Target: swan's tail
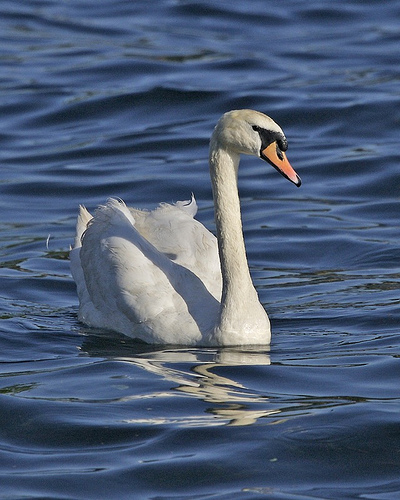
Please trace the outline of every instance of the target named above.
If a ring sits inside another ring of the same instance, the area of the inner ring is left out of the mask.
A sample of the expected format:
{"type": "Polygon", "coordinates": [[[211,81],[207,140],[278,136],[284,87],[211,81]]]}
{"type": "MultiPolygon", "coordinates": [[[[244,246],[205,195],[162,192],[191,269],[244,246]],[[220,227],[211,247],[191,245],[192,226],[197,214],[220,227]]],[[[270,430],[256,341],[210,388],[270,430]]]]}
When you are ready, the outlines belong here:
{"type": "Polygon", "coordinates": [[[77,248],[81,247],[81,242],[83,234],[86,230],[89,223],[92,218],[92,216],[86,208],[82,205],[80,205],[79,210],[79,214],[77,218],[76,229],[76,234],[74,242],[74,247],[72,248],[77,248]]]}

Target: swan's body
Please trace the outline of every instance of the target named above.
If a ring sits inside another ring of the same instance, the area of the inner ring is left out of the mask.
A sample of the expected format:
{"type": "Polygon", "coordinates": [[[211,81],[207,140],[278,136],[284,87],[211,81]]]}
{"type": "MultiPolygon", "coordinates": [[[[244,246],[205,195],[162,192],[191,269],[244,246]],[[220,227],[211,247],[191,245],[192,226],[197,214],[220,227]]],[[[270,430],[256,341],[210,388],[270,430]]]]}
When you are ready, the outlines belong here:
{"type": "Polygon", "coordinates": [[[217,239],[200,223],[193,218],[197,210],[194,198],[189,202],[179,202],[174,205],[162,204],[152,212],[129,209],[122,201],[112,200],[97,209],[93,217],[82,207],[78,218],[75,244],[71,254],[71,270],[76,283],[80,301],[79,320],[91,326],[114,330],[149,343],[189,345],[247,345],[268,344],[270,340],[270,323],[252,282],[247,262],[243,237],[237,181],[240,153],[258,156],[270,163],[292,182],[299,186],[301,181],[286,159],[287,142],[282,130],[270,117],[251,110],[238,110],[224,114],[214,129],[210,144],[210,172],[213,190],[217,239]]]}

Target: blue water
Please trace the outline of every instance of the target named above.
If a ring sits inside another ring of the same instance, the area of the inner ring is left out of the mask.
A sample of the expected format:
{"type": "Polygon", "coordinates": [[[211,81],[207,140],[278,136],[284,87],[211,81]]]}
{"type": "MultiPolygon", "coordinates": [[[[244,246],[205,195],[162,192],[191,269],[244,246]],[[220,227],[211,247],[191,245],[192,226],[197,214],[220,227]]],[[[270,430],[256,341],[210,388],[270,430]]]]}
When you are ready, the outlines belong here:
{"type": "Polygon", "coordinates": [[[0,5],[0,278],[0,499],[109,499],[359,499],[392,500],[400,498],[400,269],[399,265],[400,1],[221,1],[157,0],[153,1],[3,0],[0,5]],[[299,190],[255,157],[242,159],[240,181],[245,238],[253,279],[274,326],[271,349],[171,349],[146,346],[116,334],[86,328],[77,321],[77,297],[67,261],[79,202],[91,209],[115,195],[136,207],[153,208],[159,202],[187,199],[193,190],[200,208],[198,218],[210,228],[214,228],[211,191],[207,166],[208,140],[216,120],[227,110],[246,107],[265,111],[281,124],[289,140],[288,158],[304,182],[299,190]]]}

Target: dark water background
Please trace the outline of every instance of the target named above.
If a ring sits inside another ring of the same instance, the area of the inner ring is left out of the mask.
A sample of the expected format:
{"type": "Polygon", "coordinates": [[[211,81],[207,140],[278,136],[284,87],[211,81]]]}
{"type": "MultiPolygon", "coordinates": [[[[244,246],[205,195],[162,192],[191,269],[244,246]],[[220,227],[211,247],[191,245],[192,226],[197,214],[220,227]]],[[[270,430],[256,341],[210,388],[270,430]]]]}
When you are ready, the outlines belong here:
{"type": "Polygon", "coordinates": [[[0,499],[9,499],[329,499],[333,498],[391,500],[400,498],[400,269],[399,265],[400,1],[240,1],[3,0],[0,5],[0,279],[0,499]],[[77,322],[77,300],[67,258],[79,202],[92,209],[110,196],[119,196],[134,206],[152,208],[160,201],[187,199],[193,190],[199,203],[199,219],[213,229],[212,198],[207,168],[208,138],[218,117],[227,110],[246,107],[267,112],[282,125],[289,140],[289,159],[304,181],[297,189],[265,164],[253,158],[243,159],[240,180],[245,236],[253,278],[274,326],[270,351],[227,349],[167,349],[147,347],[115,334],[87,329],[77,322]]]}

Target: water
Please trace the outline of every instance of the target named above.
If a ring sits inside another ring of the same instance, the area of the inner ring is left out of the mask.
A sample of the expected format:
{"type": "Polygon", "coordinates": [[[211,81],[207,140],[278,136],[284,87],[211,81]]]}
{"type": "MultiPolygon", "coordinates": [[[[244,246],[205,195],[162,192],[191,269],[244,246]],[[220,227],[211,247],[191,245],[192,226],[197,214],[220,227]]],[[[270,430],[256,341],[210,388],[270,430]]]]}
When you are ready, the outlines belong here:
{"type": "Polygon", "coordinates": [[[399,304],[399,81],[400,3],[375,1],[235,1],[103,1],[5,0],[0,5],[1,60],[0,91],[0,213],[1,295],[0,350],[0,499],[85,499],[317,499],[346,498],[396,500],[400,495],[399,304]],[[68,257],[79,202],[91,209],[111,196],[119,196],[134,206],[152,208],[160,201],[187,199],[193,190],[200,207],[198,218],[212,229],[214,225],[207,162],[208,138],[218,117],[229,109],[248,107],[267,112],[282,125],[289,140],[289,159],[304,181],[299,190],[258,159],[244,158],[240,175],[244,228],[252,276],[273,324],[273,344],[266,350],[154,348],[115,334],[86,328],[77,321],[77,298],[69,270],[68,257]]]}

